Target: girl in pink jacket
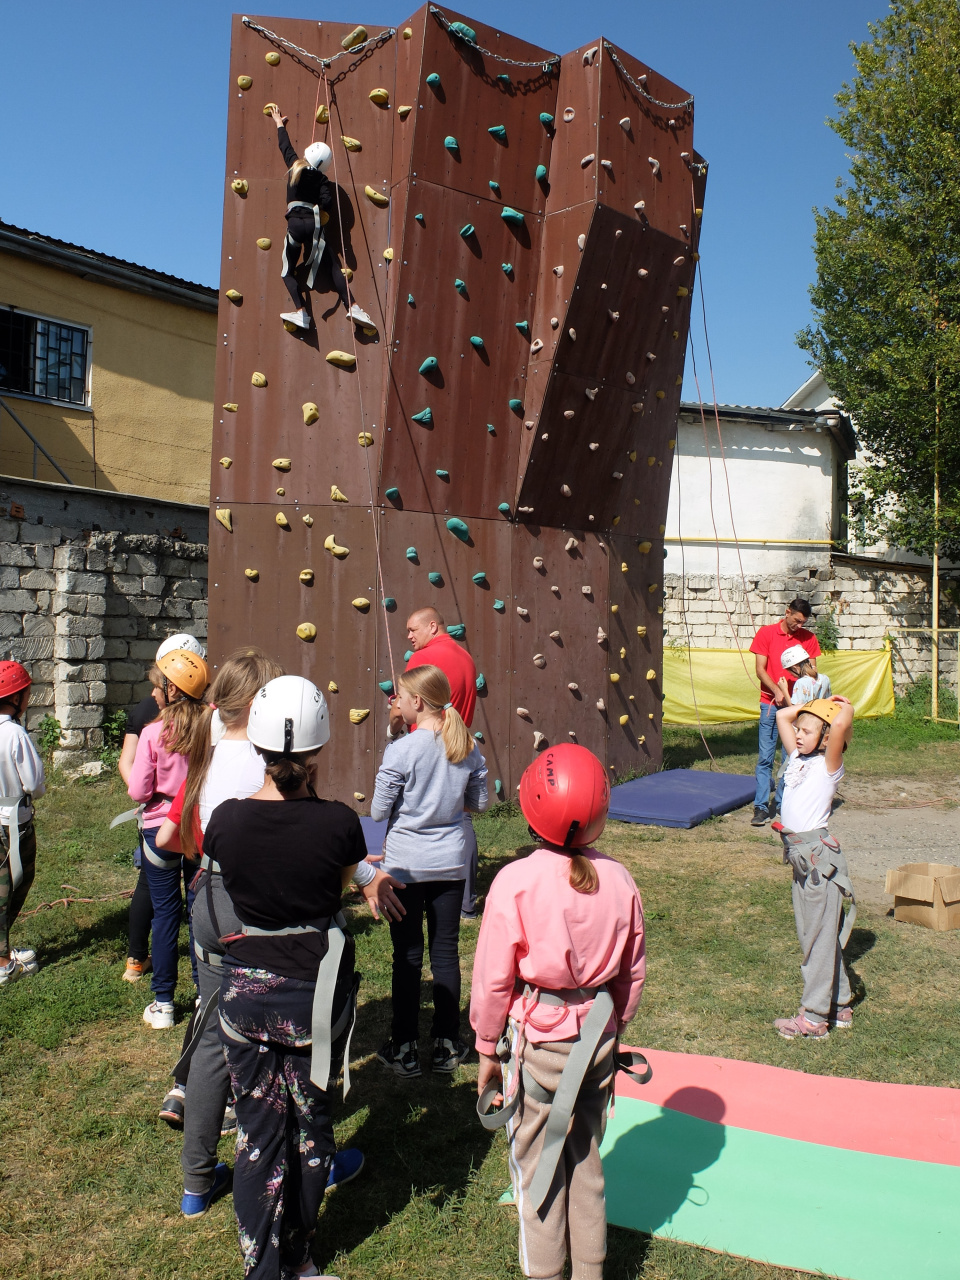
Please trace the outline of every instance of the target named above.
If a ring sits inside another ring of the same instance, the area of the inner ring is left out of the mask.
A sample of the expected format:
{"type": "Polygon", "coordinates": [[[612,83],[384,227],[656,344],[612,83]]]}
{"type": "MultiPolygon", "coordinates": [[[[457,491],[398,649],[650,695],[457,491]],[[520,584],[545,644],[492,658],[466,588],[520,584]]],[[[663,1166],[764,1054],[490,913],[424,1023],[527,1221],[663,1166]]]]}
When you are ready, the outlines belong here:
{"type": "Polygon", "coordinates": [[[470,1016],[480,1057],[478,1110],[487,1128],[507,1126],[514,1196],[520,1216],[520,1262],[524,1275],[539,1280],[560,1280],[569,1246],[573,1280],[601,1280],[606,1248],[604,1178],[599,1153],[617,1060],[617,1038],[636,1013],[644,983],[645,959],[642,903],[632,878],[621,864],[589,847],[604,829],[610,792],[602,764],[584,747],[564,743],[543,753],[523,774],[520,805],[541,847],[499,871],[488,893],[474,966],[470,1016]],[[490,1115],[489,1106],[506,1096],[502,1112],[490,1115]]]}

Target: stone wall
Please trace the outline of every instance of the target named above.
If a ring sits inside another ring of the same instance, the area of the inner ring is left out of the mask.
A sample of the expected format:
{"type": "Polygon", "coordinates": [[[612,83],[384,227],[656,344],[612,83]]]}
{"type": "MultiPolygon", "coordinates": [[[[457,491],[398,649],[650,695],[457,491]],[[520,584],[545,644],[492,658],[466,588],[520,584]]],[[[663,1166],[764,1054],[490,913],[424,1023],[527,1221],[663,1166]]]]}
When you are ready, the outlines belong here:
{"type": "Polygon", "coordinates": [[[103,719],[115,709],[129,707],[150,689],[145,678],[161,639],[178,630],[205,638],[207,629],[207,508],[0,477],[0,657],[22,661],[35,681],[25,724],[34,731],[45,715],[54,715],[64,730],[56,763],[87,758],[103,748],[103,719]]]}
{"type": "MultiPolygon", "coordinates": [[[[893,677],[898,693],[932,672],[930,635],[905,632],[898,628],[930,626],[931,611],[930,570],[924,567],[899,565],[852,556],[833,555],[829,567],[789,575],[745,576],[746,592],[741,577],[720,577],[719,591],[715,574],[687,575],[684,586],[679,575],[665,575],[664,643],[691,647],[700,648],[748,648],[757,626],[778,620],[789,601],[797,596],[808,599],[817,615],[831,608],[839,632],[838,649],[881,649],[889,636],[893,655],[893,677]]],[[[941,639],[940,682],[957,687],[957,636],[948,636],[941,639]]],[[[954,584],[942,581],[940,624],[947,627],[959,625],[954,584]]]]}

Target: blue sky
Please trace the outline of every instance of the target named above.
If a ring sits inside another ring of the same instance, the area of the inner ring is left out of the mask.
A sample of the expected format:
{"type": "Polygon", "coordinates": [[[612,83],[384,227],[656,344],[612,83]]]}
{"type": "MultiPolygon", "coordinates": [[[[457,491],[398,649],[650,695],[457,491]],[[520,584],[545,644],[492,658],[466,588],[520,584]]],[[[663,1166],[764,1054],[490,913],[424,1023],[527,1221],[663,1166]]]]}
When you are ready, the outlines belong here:
{"type": "MultiPolygon", "coordinates": [[[[719,400],[729,403],[779,405],[811,372],[793,337],[809,318],[808,286],[813,276],[812,207],[829,203],[846,161],[842,145],[826,124],[838,88],[853,73],[849,43],[867,38],[867,24],[887,12],[882,0],[690,0],[666,3],[558,0],[518,9],[515,0],[492,0],[471,10],[479,19],[561,53],[604,34],[695,94],[695,146],[710,162],[701,251],[707,319],[719,400]]],[[[204,283],[218,284],[231,3],[220,0],[168,0],[162,5],[126,0],[54,0],[41,6],[4,5],[4,72],[0,80],[0,219],[204,283]]],[[[278,6],[289,16],[364,23],[370,29],[400,24],[410,11],[382,1],[314,6],[291,0],[278,6]]],[[[694,331],[701,388],[709,399],[703,336],[694,331]]],[[[694,395],[689,360],[685,397],[694,395]]]]}

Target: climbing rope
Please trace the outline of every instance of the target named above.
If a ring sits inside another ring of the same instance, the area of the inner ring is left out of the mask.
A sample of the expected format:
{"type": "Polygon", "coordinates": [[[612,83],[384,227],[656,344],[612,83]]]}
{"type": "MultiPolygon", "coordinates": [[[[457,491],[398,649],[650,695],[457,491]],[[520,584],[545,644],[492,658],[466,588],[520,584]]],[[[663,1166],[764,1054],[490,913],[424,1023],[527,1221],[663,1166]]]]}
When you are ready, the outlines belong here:
{"type": "Polygon", "coordinates": [[[370,37],[349,49],[345,49],[329,58],[322,58],[295,44],[285,38],[244,16],[242,20],[243,25],[267,38],[276,42],[288,50],[317,63],[324,72],[337,60],[348,55],[356,55],[367,46],[381,42],[396,35],[396,28],[387,28],[375,36],[370,37]]]}
{"type": "Polygon", "coordinates": [[[464,32],[452,28],[453,25],[440,9],[431,5],[430,12],[448,33],[463,41],[482,55],[508,65],[526,68],[537,67],[549,73],[560,64],[560,58],[555,55],[545,60],[526,61],[513,59],[482,47],[473,40],[467,38],[464,32]]]}
{"type": "MultiPolygon", "coordinates": [[[[634,90],[639,95],[651,103],[660,107],[673,110],[682,110],[691,109],[694,104],[693,96],[679,103],[669,103],[654,98],[627,70],[619,58],[614,48],[608,41],[604,41],[602,45],[621,75],[634,90]]],[[[707,165],[697,166],[692,165],[691,168],[699,168],[705,171],[707,165]]]]}
{"type": "MultiPolygon", "coordinates": [[[[132,898],[135,890],[129,889],[115,893],[94,897],[71,896],[40,904],[32,910],[19,913],[21,918],[30,917],[42,911],[51,909],[58,906],[66,906],[77,903],[82,904],[87,904],[132,898]]],[[[76,887],[66,884],[62,884],[60,889],[73,890],[75,894],[81,893],[76,887]]]]}

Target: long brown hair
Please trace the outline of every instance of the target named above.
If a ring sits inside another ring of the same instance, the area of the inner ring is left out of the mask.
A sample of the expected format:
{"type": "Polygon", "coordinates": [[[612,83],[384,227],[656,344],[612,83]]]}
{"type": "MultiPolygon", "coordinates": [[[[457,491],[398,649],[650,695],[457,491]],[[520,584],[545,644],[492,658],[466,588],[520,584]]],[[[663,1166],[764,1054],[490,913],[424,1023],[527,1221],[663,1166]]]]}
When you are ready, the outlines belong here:
{"type": "Polygon", "coordinates": [[[462,718],[456,709],[450,705],[451,690],[448,678],[440,668],[426,664],[404,672],[397,682],[410,693],[421,698],[428,708],[442,716],[442,726],[439,732],[442,738],[447,759],[454,764],[462,763],[469,755],[473,747],[473,740],[462,718]]]}
{"type": "Polygon", "coordinates": [[[204,707],[204,715],[194,723],[187,751],[189,758],[187,784],[180,825],[180,842],[184,853],[193,853],[196,849],[193,828],[193,813],[199,801],[212,758],[211,731],[212,706],[216,706],[225,729],[233,728],[248,709],[258,690],[271,680],[283,674],[283,668],[261,649],[254,647],[245,647],[235,651],[225,659],[210,689],[209,697],[212,705],[204,707]]]}
{"type": "Polygon", "coordinates": [[[580,853],[569,853],[571,863],[569,877],[569,884],[576,892],[587,895],[595,894],[599,887],[599,878],[595,868],[590,860],[584,855],[580,853]]]}

